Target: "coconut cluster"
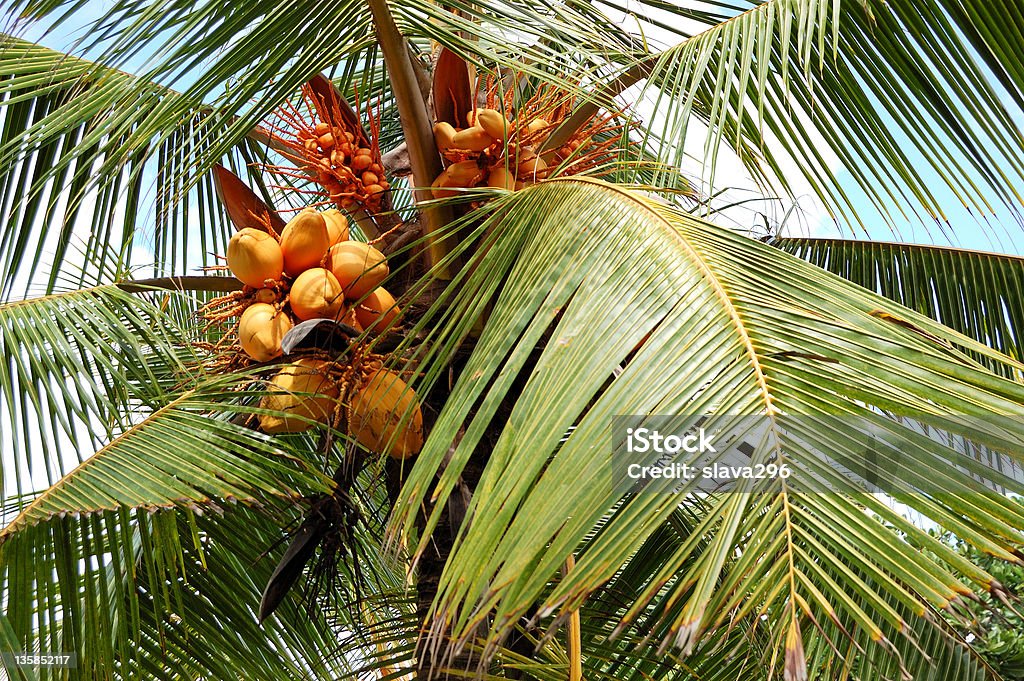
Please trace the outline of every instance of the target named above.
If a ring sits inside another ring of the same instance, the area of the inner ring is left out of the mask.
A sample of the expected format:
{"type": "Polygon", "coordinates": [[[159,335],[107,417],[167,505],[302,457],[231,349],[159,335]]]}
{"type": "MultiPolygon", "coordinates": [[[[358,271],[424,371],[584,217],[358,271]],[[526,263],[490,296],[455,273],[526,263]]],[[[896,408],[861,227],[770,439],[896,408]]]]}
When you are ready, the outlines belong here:
{"type": "MultiPolygon", "coordinates": [[[[385,255],[369,244],[350,240],[347,219],[337,210],[303,210],[287,223],[279,236],[252,227],[239,230],[228,243],[227,268],[247,286],[239,299],[245,302],[238,319],[238,347],[249,359],[266,363],[283,355],[282,339],[300,321],[324,318],[344,322],[358,331],[378,332],[396,323],[401,313],[392,295],[380,285],[390,272],[385,255]]],[[[402,458],[415,454],[422,446],[422,417],[415,394],[398,375],[377,366],[367,369],[303,357],[281,368],[270,381],[271,391],[259,406],[284,414],[259,416],[261,428],[268,433],[293,433],[305,431],[316,423],[335,424],[344,412],[351,435],[368,448],[402,458]]]]}
{"type": "Polygon", "coordinates": [[[533,118],[524,124],[515,124],[497,109],[481,108],[470,112],[467,116],[468,127],[457,129],[448,122],[439,122],[433,127],[435,140],[438,150],[449,163],[432,184],[432,192],[435,199],[456,195],[455,189],[484,186],[513,190],[517,190],[546,177],[550,171],[547,158],[554,161],[560,150],[538,154],[537,149],[553,126],[541,117],[533,118]]]}
{"type": "Polygon", "coordinates": [[[327,191],[333,201],[343,208],[350,208],[359,205],[371,212],[379,212],[384,194],[389,188],[379,156],[371,148],[358,145],[356,136],[350,131],[325,123],[318,123],[312,130],[302,129],[298,130],[298,137],[303,146],[306,164],[316,175],[319,182],[327,191]]]}
{"type": "MultiPolygon", "coordinates": [[[[595,171],[613,156],[613,148],[622,135],[621,126],[613,124],[611,117],[593,117],[558,147],[544,148],[550,135],[564,120],[571,107],[563,94],[555,92],[542,92],[520,106],[512,119],[496,108],[478,108],[466,113],[466,127],[457,128],[447,121],[437,122],[433,128],[436,145],[447,166],[432,184],[433,197],[440,198],[456,195],[459,188],[492,187],[515,191],[548,177],[557,170],[558,174],[578,174],[595,171]]],[[[503,111],[512,111],[512,103],[507,99],[503,111]]]]}

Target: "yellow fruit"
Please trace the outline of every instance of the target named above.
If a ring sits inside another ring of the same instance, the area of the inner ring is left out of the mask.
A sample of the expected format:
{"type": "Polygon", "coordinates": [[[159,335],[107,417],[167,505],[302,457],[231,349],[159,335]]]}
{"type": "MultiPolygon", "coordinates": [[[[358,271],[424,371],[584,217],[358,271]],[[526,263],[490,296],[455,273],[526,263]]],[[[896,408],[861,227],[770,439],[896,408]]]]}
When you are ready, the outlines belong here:
{"type": "Polygon", "coordinates": [[[446,189],[442,183],[446,178],[443,170],[432,183],[431,186],[431,193],[434,199],[450,198],[458,195],[458,192],[448,189],[446,189]]]}
{"type": "Polygon", "coordinates": [[[452,139],[456,133],[455,129],[451,124],[442,121],[434,125],[433,130],[436,145],[439,151],[444,152],[453,147],[452,139]]]}
{"type": "Polygon", "coordinates": [[[378,287],[370,292],[364,300],[356,305],[355,315],[360,326],[364,329],[369,329],[377,323],[376,331],[382,331],[391,325],[400,316],[400,310],[397,306],[394,298],[384,287],[378,287]]]}
{"type": "Polygon", "coordinates": [[[307,270],[298,276],[292,285],[289,298],[293,314],[301,320],[320,318],[336,319],[343,310],[345,300],[342,287],[333,274],[326,269],[317,267],[307,270]]]}
{"type": "Polygon", "coordinates": [[[389,270],[385,256],[379,251],[368,244],[356,241],[346,241],[333,246],[330,251],[328,260],[332,273],[343,289],[346,297],[354,302],[370,291],[376,288],[387,277],[389,270]]]}
{"type": "Polygon", "coordinates": [[[328,362],[303,358],[285,367],[272,378],[270,388],[273,392],[262,399],[260,405],[264,409],[285,412],[285,416],[271,415],[260,415],[259,419],[262,430],[269,434],[302,432],[312,427],[312,422],[331,423],[339,395],[338,385],[327,375],[328,362]]]}
{"type": "Polygon", "coordinates": [[[368,154],[361,154],[353,157],[353,158],[350,164],[351,171],[360,172],[367,170],[373,163],[372,157],[368,154]]]}
{"type": "Polygon", "coordinates": [[[466,117],[467,126],[471,127],[475,125],[476,123],[477,110],[474,109],[467,112],[466,117]]]}
{"type": "Polygon", "coordinates": [[[432,195],[436,198],[444,198],[458,195],[459,192],[445,191],[445,188],[456,187],[473,187],[483,178],[483,172],[475,161],[470,160],[452,164],[445,169],[432,183],[432,195]]]}
{"type": "Polygon", "coordinates": [[[452,143],[453,147],[460,150],[475,151],[482,151],[488,148],[495,142],[495,138],[490,135],[481,127],[474,126],[460,131],[455,134],[452,139],[452,143]]]}
{"type": "Polygon", "coordinates": [[[531,152],[526,152],[520,159],[516,172],[517,177],[530,181],[543,178],[546,173],[547,168],[547,164],[544,159],[531,152]]]}
{"type": "Polygon", "coordinates": [[[502,188],[511,191],[515,189],[516,180],[515,175],[503,166],[496,166],[490,172],[487,181],[487,185],[491,187],[502,188]]]}
{"type": "Polygon", "coordinates": [[[328,233],[329,244],[333,245],[349,238],[349,225],[344,215],[338,210],[333,208],[323,211],[321,214],[325,221],[328,233]]]}
{"type": "Polygon", "coordinates": [[[417,454],[423,446],[423,431],[422,414],[416,395],[396,373],[382,369],[377,371],[353,398],[348,411],[348,432],[361,444],[373,452],[386,452],[392,457],[404,459],[417,454]]]}
{"type": "Polygon", "coordinates": [[[238,333],[240,346],[253,360],[265,362],[282,355],[281,341],[285,334],[292,328],[293,324],[287,315],[277,310],[273,305],[262,303],[254,303],[246,308],[240,319],[238,333]]]}
{"type": "Polygon", "coordinates": [[[535,118],[527,125],[526,132],[527,135],[532,135],[549,127],[550,123],[546,120],[542,118],[535,118]]]}
{"type": "Polygon", "coordinates": [[[305,209],[287,223],[281,235],[281,249],[284,259],[284,272],[290,276],[295,277],[305,270],[319,266],[330,245],[330,239],[325,219],[321,214],[311,209],[305,209]]]}
{"type": "Polygon", "coordinates": [[[262,287],[267,280],[275,281],[281,279],[283,268],[283,252],[277,241],[267,232],[252,228],[244,228],[236,233],[229,241],[227,252],[227,263],[230,270],[238,279],[249,286],[262,287]]]}
{"type": "Polygon", "coordinates": [[[492,109],[483,108],[478,110],[476,120],[476,125],[480,127],[489,135],[497,140],[503,141],[507,139],[511,126],[511,122],[499,111],[492,109]]]}

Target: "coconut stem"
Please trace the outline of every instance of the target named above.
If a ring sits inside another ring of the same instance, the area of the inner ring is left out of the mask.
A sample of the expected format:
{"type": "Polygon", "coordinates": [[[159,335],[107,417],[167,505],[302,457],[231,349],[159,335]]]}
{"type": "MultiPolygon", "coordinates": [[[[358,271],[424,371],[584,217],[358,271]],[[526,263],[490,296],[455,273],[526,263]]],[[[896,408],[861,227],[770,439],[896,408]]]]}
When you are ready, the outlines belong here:
{"type": "Polygon", "coordinates": [[[213,276],[175,276],[170,277],[143,279],[117,283],[118,288],[130,293],[141,293],[156,289],[167,290],[219,292],[228,292],[237,291],[243,289],[243,284],[233,277],[213,276]]]}
{"type": "MultiPolygon", "coordinates": [[[[408,146],[416,202],[431,200],[430,185],[443,169],[440,157],[435,146],[431,122],[410,55],[407,43],[399,31],[386,0],[368,0],[378,41],[385,63],[400,116],[404,136],[408,146]]],[[[433,268],[443,261],[451,248],[438,239],[438,234],[452,219],[451,208],[446,206],[431,206],[421,210],[422,227],[426,244],[421,256],[427,269],[433,268]]],[[[446,281],[452,277],[446,266],[437,268],[435,274],[446,281]]]]}

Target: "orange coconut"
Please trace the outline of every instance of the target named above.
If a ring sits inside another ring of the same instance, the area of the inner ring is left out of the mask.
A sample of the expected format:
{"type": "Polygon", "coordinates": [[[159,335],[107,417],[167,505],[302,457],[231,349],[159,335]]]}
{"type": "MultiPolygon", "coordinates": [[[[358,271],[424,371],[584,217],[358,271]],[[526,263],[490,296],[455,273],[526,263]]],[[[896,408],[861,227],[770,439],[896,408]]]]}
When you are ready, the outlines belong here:
{"type": "Polygon", "coordinates": [[[423,429],[422,414],[416,394],[395,372],[382,369],[374,373],[352,400],[348,410],[348,432],[361,444],[373,452],[386,452],[392,457],[404,459],[417,454],[423,447],[423,429]]]}
{"type": "Polygon", "coordinates": [[[289,296],[292,312],[301,320],[320,318],[336,319],[344,308],[344,294],[341,285],[332,273],[324,268],[314,267],[301,273],[292,284],[289,296]]]}
{"type": "Polygon", "coordinates": [[[255,302],[271,304],[278,302],[279,298],[278,291],[272,288],[261,288],[255,292],[255,302]]]}
{"type": "Polygon", "coordinates": [[[338,210],[333,208],[323,211],[321,214],[325,221],[328,232],[329,242],[331,246],[342,241],[348,240],[349,236],[349,227],[348,222],[343,214],[338,210]]]}
{"type": "Polygon", "coordinates": [[[339,395],[337,384],[329,377],[327,370],[330,365],[324,361],[302,358],[280,370],[271,380],[270,393],[261,400],[260,406],[265,409],[286,412],[282,415],[260,415],[259,419],[262,430],[269,434],[303,432],[313,426],[312,422],[327,423],[332,422],[339,395]]]}
{"type": "Polygon", "coordinates": [[[376,323],[376,330],[380,331],[392,325],[400,315],[400,311],[393,296],[383,287],[377,287],[367,295],[365,299],[356,305],[355,314],[360,326],[364,329],[369,329],[376,323]]]}
{"type": "Polygon", "coordinates": [[[335,245],[330,250],[328,260],[330,269],[344,290],[347,299],[356,300],[375,288],[387,277],[389,270],[385,256],[378,250],[366,243],[354,241],[346,241],[335,245]]]}
{"type": "Polygon", "coordinates": [[[330,237],[324,217],[319,213],[311,209],[306,209],[294,217],[286,224],[281,236],[281,249],[284,260],[284,272],[294,278],[307,269],[319,266],[330,246],[330,237]]]}
{"type": "Polygon", "coordinates": [[[433,130],[436,145],[439,151],[444,152],[453,147],[452,139],[456,133],[455,129],[451,124],[442,121],[434,125],[433,130]]]}
{"type": "Polygon", "coordinates": [[[254,303],[246,308],[240,319],[238,332],[240,347],[253,359],[263,362],[276,358],[282,354],[281,341],[284,336],[293,326],[291,321],[287,315],[277,310],[273,305],[262,303],[254,303]]]}
{"type": "Polygon", "coordinates": [[[455,133],[451,139],[452,146],[456,149],[470,151],[482,151],[488,148],[495,142],[495,138],[492,136],[478,124],[455,133]]]}
{"type": "Polygon", "coordinates": [[[487,186],[506,189],[510,191],[515,189],[516,178],[513,172],[507,169],[502,164],[491,169],[487,179],[487,186]]]}
{"type": "Polygon", "coordinates": [[[489,135],[497,140],[503,141],[507,139],[512,124],[503,113],[494,109],[482,108],[477,111],[476,125],[480,127],[489,135]]]}
{"type": "Polygon", "coordinates": [[[475,160],[469,160],[452,164],[445,168],[432,183],[432,195],[436,198],[445,198],[458,195],[458,192],[446,191],[445,188],[452,187],[474,187],[483,178],[483,172],[475,160]]]}
{"type": "Polygon", "coordinates": [[[516,170],[516,176],[526,181],[533,181],[543,178],[546,174],[547,168],[547,164],[542,157],[537,155],[531,150],[524,150],[519,160],[518,166],[516,170]]]}
{"type": "Polygon", "coordinates": [[[252,228],[243,228],[233,235],[229,242],[227,252],[227,263],[230,270],[238,279],[249,286],[262,287],[267,280],[276,281],[281,279],[283,270],[283,252],[277,241],[267,232],[252,228]]]}

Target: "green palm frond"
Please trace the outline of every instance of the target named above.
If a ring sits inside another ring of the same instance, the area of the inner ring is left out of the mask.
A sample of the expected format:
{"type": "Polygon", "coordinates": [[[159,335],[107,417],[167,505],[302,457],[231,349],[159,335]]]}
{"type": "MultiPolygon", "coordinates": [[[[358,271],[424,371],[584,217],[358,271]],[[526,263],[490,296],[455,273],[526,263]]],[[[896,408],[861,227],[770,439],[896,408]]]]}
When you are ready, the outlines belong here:
{"type": "MultiPolygon", "coordinates": [[[[265,552],[280,539],[282,522],[294,515],[293,509],[270,504],[257,511],[233,505],[202,514],[168,510],[103,512],[78,521],[67,518],[46,527],[49,538],[29,562],[3,563],[5,597],[18,594],[7,610],[13,651],[38,645],[45,649],[78,652],[77,678],[231,678],[287,679],[330,678],[352,674],[361,663],[349,654],[365,642],[361,639],[339,644],[362,626],[359,609],[333,611],[308,607],[296,593],[261,627],[255,617],[260,593],[275,564],[265,552]],[[35,610],[25,609],[26,595],[35,595],[35,610]],[[98,570],[93,563],[104,554],[108,558],[98,570]],[[56,585],[49,576],[53,570],[63,578],[56,585]]],[[[392,570],[381,568],[367,571],[362,596],[372,602],[384,594],[391,600],[398,580],[392,570]]],[[[18,538],[1,550],[5,559],[20,548],[18,538]]],[[[42,678],[63,678],[59,668],[42,678]]]]}
{"type": "Polygon", "coordinates": [[[182,505],[202,505],[220,498],[253,501],[256,493],[297,499],[302,491],[328,491],[324,478],[296,466],[274,440],[251,428],[234,423],[231,419],[238,411],[229,404],[239,399],[239,378],[232,376],[229,380],[217,379],[204,382],[181,394],[120,435],[32,501],[0,534],[0,540],[70,513],[88,513],[121,508],[155,508],[182,505]],[[134,480],[135,485],[126,485],[126,479],[134,480]]]}
{"type": "Polygon", "coordinates": [[[162,315],[157,301],[124,292],[113,284],[0,304],[0,383],[3,389],[2,429],[10,435],[4,439],[13,447],[14,465],[3,470],[4,485],[21,495],[33,492],[40,476],[55,484],[64,472],[80,462],[90,439],[96,446],[117,431],[131,426],[134,411],[156,408],[187,373],[189,365],[197,360],[192,349],[180,341],[188,335],[162,315]],[[80,443],[81,447],[67,447],[67,442],[80,443]]]}
{"type": "Polygon", "coordinates": [[[705,151],[711,176],[720,140],[735,147],[745,139],[763,154],[763,163],[743,158],[756,179],[787,184],[779,162],[793,157],[808,183],[834,214],[854,224],[860,215],[827,156],[834,154],[869,200],[886,215],[906,216],[921,207],[926,215],[941,220],[954,199],[983,214],[993,212],[992,197],[1015,213],[1020,202],[1022,136],[1009,107],[1020,107],[1021,76],[1013,61],[1000,58],[1012,51],[1013,39],[1005,32],[992,30],[992,21],[1002,13],[989,2],[796,2],[769,0],[660,54],[650,78],[663,124],[654,126],[670,164],[683,163],[682,140],[692,120],[703,120],[712,128],[705,151]],[[985,76],[987,68],[997,75],[998,85],[985,76]],[[1010,94],[1009,104],[1000,96],[1004,87],[1010,94]],[[948,190],[949,204],[941,193],[948,190]]]}
{"type": "Polygon", "coordinates": [[[470,60],[501,64],[559,84],[583,99],[618,108],[609,98],[621,89],[597,85],[624,75],[624,85],[646,80],[645,92],[655,116],[643,126],[646,140],[670,169],[685,162],[683,139],[697,120],[710,128],[704,151],[708,180],[714,179],[716,160],[725,148],[734,148],[752,176],[766,186],[790,190],[794,178],[782,172],[788,160],[796,160],[800,173],[833,214],[855,225],[863,216],[847,185],[840,184],[838,169],[843,168],[875,207],[891,217],[921,214],[941,220],[950,207],[942,193],[980,213],[991,213],[998,203],[1015,212],[1020,200],[1022,134],[1013,119],[1024,81],[1012,58],[1015,42],[1010,33],[993,29],[998,16],[1015,15],[1017,9],[985,2],[864,2],[767,0],[714,6],[703,14],[683,4],[656,3],[658,10],[689,28],[672,30],[670,23],[636,16],[637,32],[645,31],[640,42],[625,35],[623,26],[574,6],[524,5],[513,10],[489,2],[459,8],[465,19],[424,1],[394,7],[410,35],[430,37],[470,60]],[[545,42],[526,39],[511,49],[507,37],[520,34],[548,32],[570,34],[576,57],[570,62],[559,58],[557,73],[549,73],[545,42]],[[667,50],[647,39],[653,27],[685,38],[667,50]]]}
{"type": "Polygon", "coordinates": [[[777,247],[916,311],[984,344],[1019,360],[1024,357],[1024,259],[1015,256],[924,245],[829,239],[782,238],[771,242],[777,247]]]}
{"type": "Polygon", "coordinates": [[[211,178],[206,177],[192,187],[196,161],[219,132],[202,108],[171,91],[125,73],[5,36],[0,43],[0,95],[4,101],[5,124],[0,135],[0,179],[10,200],[4,203],[0,217],[8,227],[0,244],[0,259],[4,272],[1,289],[9,297],[17,280],[23,290],[44,288],[48,292],[72,285],[88,286],[97,271],[107,273],[106,280],[122,278],[142,261],[159,275],[212,264],[211,252],[223,252],[231,228],[217,203],[211,178]],[[156,132],[143,128],[160,120],[160,108],[173,106],[176,113],[163,119],[164,128],[156,132]],[[156,261],[145,258],[147,241],[156,261]]]}
{"type": "MultiPolygon", "coordinates": [[[[888,444],[883,457],[908,456],[889,493],[1011,561],[1021,543],[1019,507],[949,478],[950,449],[870,409],[898,409],[915,418],[944,417],[951,432],[976,439],[1018,459],[1024,387],[971,361],[963,350],[974,352],[1019,377],[1022,365],[1013,359],[779,251],[669,209],[635,192],[590,180],[550,181],[492,204],[486,261],[459,283],[434,338],[438,347],[464,332],[484,301],[495,300],[490,319],[415,468],[396,509],[415,509],[426,499],[443,502],[519,372],[529,377],[491,454],[470,509],[471,517],[446,568],[435,608],[438,626],[460,638],[494,607],[495,628],[501,633],[538,601],[541,614],[578,604],[603,583],[665,522],[675,507],[656,494],[641,494],[623,504],[581,557],[575,570],[550,594],[546,587],[561,564],[622,497],[610,481],[608,429],[614,415],[633,414],[765,414],[777,428],[796,427],[810,448],[785,437],[785,458],[792,466],[837,482],[815,450],[854,466],[870,445],[862,424],[883,429],[888,444]],[[436,487],[430,480],[453,441],[460,442],[436,487]],[[630,360],[631,350],[650,332],[650,336],[630,360]],[[959,423],[953,414],[976,417],[959,423]]],[[[693,651],[704,633],[725,626],[728,612],[765,613],[778,652],[786,646],[786,631],[800,633],[799,615],[805,604],[851,617],[860,631],[884,641],[882,626],[905,630],[903,617],[887,598],[923,615],[926,603],[946,608],[964,589],[945,567],[918,563],[910,546],[860,510],[880,503],[869,494],[816,493],[799,481],[775,482],[755,492],[711,498],[693,539],[683,544],[641,593],[625,620],[635,617],[668,581],[677,585],[664,596],[665,644],[693,651]],[[831,571],[849,576],[848,559],[868,576],[847,585],[857,596],[851,599],[832,581],[827,589],[810,589],[831,571]],[[726,576],[735,562],[738,576],[731,583],[726,576]]],[[[960,561],[955,565],[983,588],[999,588],[987,574],[960,561]]],[[[395,529],[411,536],[415,516],[400,510],[395,529]]],[[[1001,478],[997,470],[982,467],[979,474],[1001,478]]]]}
{"type": "MultiPolygon", "coordinates": [[[[557,83],[582,99],[605,96],[594,83],[607,76],[631,71],[644,80],[658,115],[641,130],[668,169],[683,160],[681,141],[693,119],[711,126],[705,153],[712,173],[721,142],[738,150],[749,171],[765,185],[792,182],[780,172],[787,158],[796,159],[807,181],[835,215],[855,221],[861,217],[827,156],[834,154],[875,206],[890,214],[921,209],[928,215],[942,216],[943,205],[923,170],[904,159],[908,142],[957,199],[982,212],[991,212],[993,200],[1016,206],[1022,137],[996,88],[1003,87],[1019,105],[1019,70],[998,57],[1012,53],[1012,45],[990,28],[994,14],[987,3],[963,7],[946,2],[869,4],[775,0],[700,10],[657,3],[660,9],[695,27],[682,43],[664,50],[587,6],[508,5],[489,3],[461,8],[462,17],[427,2],[394,7],[402,28],[416,41],[436,40],[474,61],[520,68],[540,81],[557,83]],[[984,68],[996,74],[998,86],[984,78],[984,68]],[[564,47],[572,45],[576,56],[566,63],[564,47]],[[558,34],[560,42],[530,38],[558,34]],[[884,63],[898,64],[893,72],[881,71],[884,63]],[[926,111],[923,122],[911,112],[926,111]]],[[[173,140],[163,159],[178,164],[165,170],[157,191],[192,189],[205,168],[233,150],[271,108],[291,95],[309,74],[341,62],[343,83],[382,84],[382,121],[395,121],[376,53],[368,41],[366,10],[344,2],[321,4],[312,16],[294,4],[273,11],[204,6],[202,12],[186,14],[184,8],[116,3],[108,18],[134,19],[103,34],[118,45],[101,54],[106,64],[117,68],[136,51],[157,51],[141,78],[127,80],[117,91],[101,86],[95,94],[36,108],[37,113],[61,105],[31,126],[31,139],[43,147],[65,133],[69,122],[83,125],[111,105],[122,111],[117,117],[104,115],[86,140],[99,145],[107,175],[98,184],[108,188],[134,152],[134,166],[173,140]],[[259,36],[289,34],[300,24],[317,28],[290,59],[259,36]],[[189,64],[214,63],[178,96],[165,89],[189,64]],[[242,40],[228,39],[242,24],[251,27],[242,40]],[[214,57],[214,45],[230,44],[225,52],[214,57]],[[237,77],[225,93],[218,88],[237,77]]],[[[162,256],[184,247],[185,231],[163,236],[159,225],[156,233],[162,256]]],[[[80,64],[54,69],[70,83],[100,72],[80,64]]],[[[48,22],[68,3],[33,4],[30,15],[48,22]]],[[[34,67],[9,66],[28,83],[39,83],[44,60],[34,67]]],[[[59,179],[69,168],[63,160],[49,171],[59,179]]],[[[637,18],[638,30],[659,26],[637,18]]],[[[204,254],[217,247],[214,241],[202,246],[204,254]]]]}
{"type": "MultiPolygon", "coordinates": [[[[637,3],[389,3],[418,68],[443,44],[486,73],[522,72],[524,93],[555,85],[576,98],[577,115],[653,105],[613,175],[645,189],[570,178],[503,194],[437,232],[461,239],[450,259],[469,262],[406,338],[426,406],[443,403],[425,449],[403,480],[390,545],[424,551],[436,537],[444,504],[467,470],[488,459],[441,579],[424,648],[406,565],[378,551],[385,520],[377,515],[339,543],[349,562],[326,570],[346,595],[365,588],[363,602],[290,595],[261,629],[257,609],[287,532],[333,484],[326,472],[341,453],[308,435],[272,438],[250,427],[267,367],[232,375],[209,375],[192,341],[206,338],[195,313],[211,291],[189,295],[136,288],[131,277],[189,275],[216,262],[232,230],[206,170],[222,162],[279,209],[297,208],[316,187],[268,166],[282,161],[255,126],[315,73],[328,72],[346,96],[357,91],[365,122],[378,123],[383,152],[403,142],[396,99],[365,2],[238,4],[114,1],[73,52],[99,56],[91,63],[7,36],[0,44],[0,189],[0,268],[0,429],[13,444],[13,465],[3,462],[5,528],[0,534],[0,643],[80,653],[80,678],[349,678],[376,670],[399,678],[414,664],[442,662],[460,641],[491,656],[493,679],[519,668],[538,678],[565,679],[569,656],[559,639],[567,613],[582,608],[586,679],[795,679],[995,678],[941,619],[978,591],[1004,597],[1000,581],[849,480],[869,456],[884,462],[885,493],[994,557],[1021,563],[1024,511],[986,486],[1021,493],[1021,478],[998,467],[1024,458],[1024,363],[1017,259],[923,248],[789,240],[777,243],[803,260],[710,224],[652,197],[659,190],[678,205],[696,198],[681,174],[685,138],[707,125],[703,163],[711,191],[693,210],[715,207],[717,158],[731,149],[763,188],[808,183],[834,216],[853,224],[864,218],[859,192],[891,219],[915,213],[941,219],[952,201],[978,212],[1019,211],[1024,138],[1015,121],[1024,104],[1024,68],[1017,62],[1020,8],[1002,0],[774,0],[677,4],[648,0],[637,3]],[[686,501],[660,493],[626,494],[614,484],[609,432],[615,415],[661,413],[731,428],[738,414],[761,414],[769,427],[753,457],[790,463],[798,475],[686,501]],[[622,23],[605,10],[658,13],[622,23]],[[440,399],[453,363],[461,378],[440,399]],[[16,301],[17,288],[48,295],[16,301]],[[350,565],[371,568],[361,586],[350,565]],[[802,178],[783,174],[793,160],[802,178]]],[[[50,27],[82,5],[78,0],[17,1],[4,10],[14,34],[30,21],[50,27]]],[[[385,513],[380,483],[368,471],[351,490],[367,515],[385,513]]],[[[407,217],[412,191],[399,179],[394,203],[407,217]]],[[[325,577],[310,567],[302,585],[325,577]]]]}

